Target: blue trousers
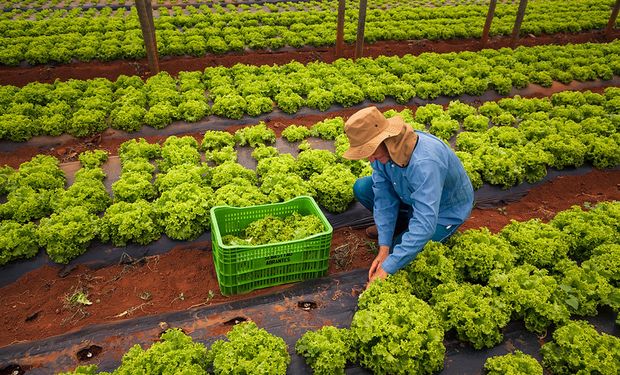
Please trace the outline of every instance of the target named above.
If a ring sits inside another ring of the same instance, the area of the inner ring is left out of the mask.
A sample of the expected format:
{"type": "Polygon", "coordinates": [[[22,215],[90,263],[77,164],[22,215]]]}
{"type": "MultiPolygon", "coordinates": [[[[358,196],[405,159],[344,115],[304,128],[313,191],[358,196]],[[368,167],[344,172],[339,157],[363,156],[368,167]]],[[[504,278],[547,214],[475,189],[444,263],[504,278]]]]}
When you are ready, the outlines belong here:
{"type": "MultiPolygon", "coordinates": [[[[369,176],[357,179],[353,187],[355,198],[365,207],[372,212],[374,205],[374,193],[372,187],[372,178],[369,176]]],[[[402,202],[399,210],[393,242],[390,250],[402,242],[402,236],[408,229],[408,224],[413,214],[413,207],[402,202]]],[[[461,224],[445,226],[437,224],[435,231],[431,239],[432,241],[443,242],[453,235],[461,224]]]]}

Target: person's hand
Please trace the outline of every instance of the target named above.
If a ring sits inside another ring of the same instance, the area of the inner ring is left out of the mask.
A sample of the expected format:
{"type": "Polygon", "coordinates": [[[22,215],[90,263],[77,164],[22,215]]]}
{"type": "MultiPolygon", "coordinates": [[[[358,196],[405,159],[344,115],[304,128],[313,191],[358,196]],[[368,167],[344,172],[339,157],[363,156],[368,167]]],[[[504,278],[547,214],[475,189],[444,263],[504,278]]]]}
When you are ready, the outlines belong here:
{"type": "Polygon", "coordinates": [[[369,282],[370,282],[379,276],[383,279],[387,276],[387,273],[382,269],[381,265],[386,258],[388,257],[389,253],[389,246],[380,246],[378,255],[376,257],[373,261],[369,270],[368,276],[369,282]]]}
{"type": "Polygon", "coordinates": [[[374,280],[379,279],[383,280],[384,279],[388,276],[388,273],[384,271],[380,264],[376,271],[370,279],[369,277],[369,281],[367,287],[368,289],[368,287],[374,280]]]}

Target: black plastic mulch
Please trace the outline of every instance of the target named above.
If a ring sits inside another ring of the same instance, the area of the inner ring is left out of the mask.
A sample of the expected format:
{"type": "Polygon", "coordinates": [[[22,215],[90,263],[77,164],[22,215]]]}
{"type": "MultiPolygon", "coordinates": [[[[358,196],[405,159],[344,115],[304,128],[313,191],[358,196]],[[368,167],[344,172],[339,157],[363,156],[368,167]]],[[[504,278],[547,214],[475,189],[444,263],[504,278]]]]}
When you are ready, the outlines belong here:
{"type": "MultiPolygon", "coordinates": [[[[181,328],[197,341],[209,346],[217,339],[222,339],[224,334],[237,322],[251,320],[269,332],[283,338],[288,345],[292,360],[288,368],[287,374],[312,374],[303,358],[294,353],[294,345],[301,335],[309,330],[315,330],[325,325],[348,328],[356,309],[358,296],[365,287],[367,270],[356,270],[347,273],[293,284],[286,290],[278,293],[224,304],[109,323],[89,326],[78,331],[46,339],[0,348],[0,362],[3,366],[16,365],[27,370],[26,374],[47,374],[70,370],[79,365],[98,364],[100,370],[112,370],[120,364],[122,354],[135,344],[140,344],[144,349],[154,343],[166,327],[181,328]]],[[[551,331],[544,337],[539,337],[525,330],[522,322],[511,322],[504,330],[505,341],[491,349],[477,350],[457,340],[454,334],[448,333],[444,341],[447,350],[442,374],[481,374],[485,360],[490,356],[506,354],[518,349],[541,360],[538,351],[542,344],[551,339],[551,331]]],[[[615,316],[611,310],[602,309],[598,316],[587,319],[600,331],[618,336],[620,329],[614,324],[615,316]]],[[[346,374],[370,374],[366,370],[353,366],[347,368],[346,374]]]]}

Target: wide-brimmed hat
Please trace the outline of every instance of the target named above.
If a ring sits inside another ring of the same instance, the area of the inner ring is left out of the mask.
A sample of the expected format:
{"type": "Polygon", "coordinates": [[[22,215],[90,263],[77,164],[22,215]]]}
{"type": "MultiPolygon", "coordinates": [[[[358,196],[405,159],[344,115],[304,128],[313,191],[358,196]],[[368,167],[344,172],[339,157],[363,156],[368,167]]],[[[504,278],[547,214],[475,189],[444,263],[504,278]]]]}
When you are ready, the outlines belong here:
{"type": "Polygon", "coordinates": [[[384,140],[399,135],[405,127],[409,127],[400,116],[395,116],[386,120],[384,116],[376,107],[372,106],[361,110],[352,115],[346,122],[344,129],[350,144],[350,148],[344,152],[343,157],[352,160],[358,160],[367,158],[373,154],[378,147],[384,140]]]}

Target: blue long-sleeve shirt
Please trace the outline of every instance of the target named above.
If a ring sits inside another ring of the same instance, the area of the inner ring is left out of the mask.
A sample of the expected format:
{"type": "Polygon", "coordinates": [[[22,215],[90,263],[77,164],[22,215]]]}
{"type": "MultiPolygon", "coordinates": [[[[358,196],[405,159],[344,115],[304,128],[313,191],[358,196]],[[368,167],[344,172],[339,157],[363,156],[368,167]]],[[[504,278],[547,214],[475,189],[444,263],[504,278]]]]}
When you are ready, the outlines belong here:
{"type": "Polygon", "coordinates": [[[418,141],[407,166],[401,167],[391,161],[385,164],[375,161],[371,163],[373,170],[372,174],[374,198],[373,216],[378,230],[378,244],[391,247],[399,208],[401,203],[413,206],[413,213],[408,226],[408,231],[402,236],[402,242],[393,248],[391,253],[382,264],[384,271],[391,274],[406,266],[423,248],[435,233],[436,225],[460,225],[469,215],[473,206],[473,187],[462,164],[452,149],[441,140],[427,133],[415,131],[418,135],[418,141]]]}

